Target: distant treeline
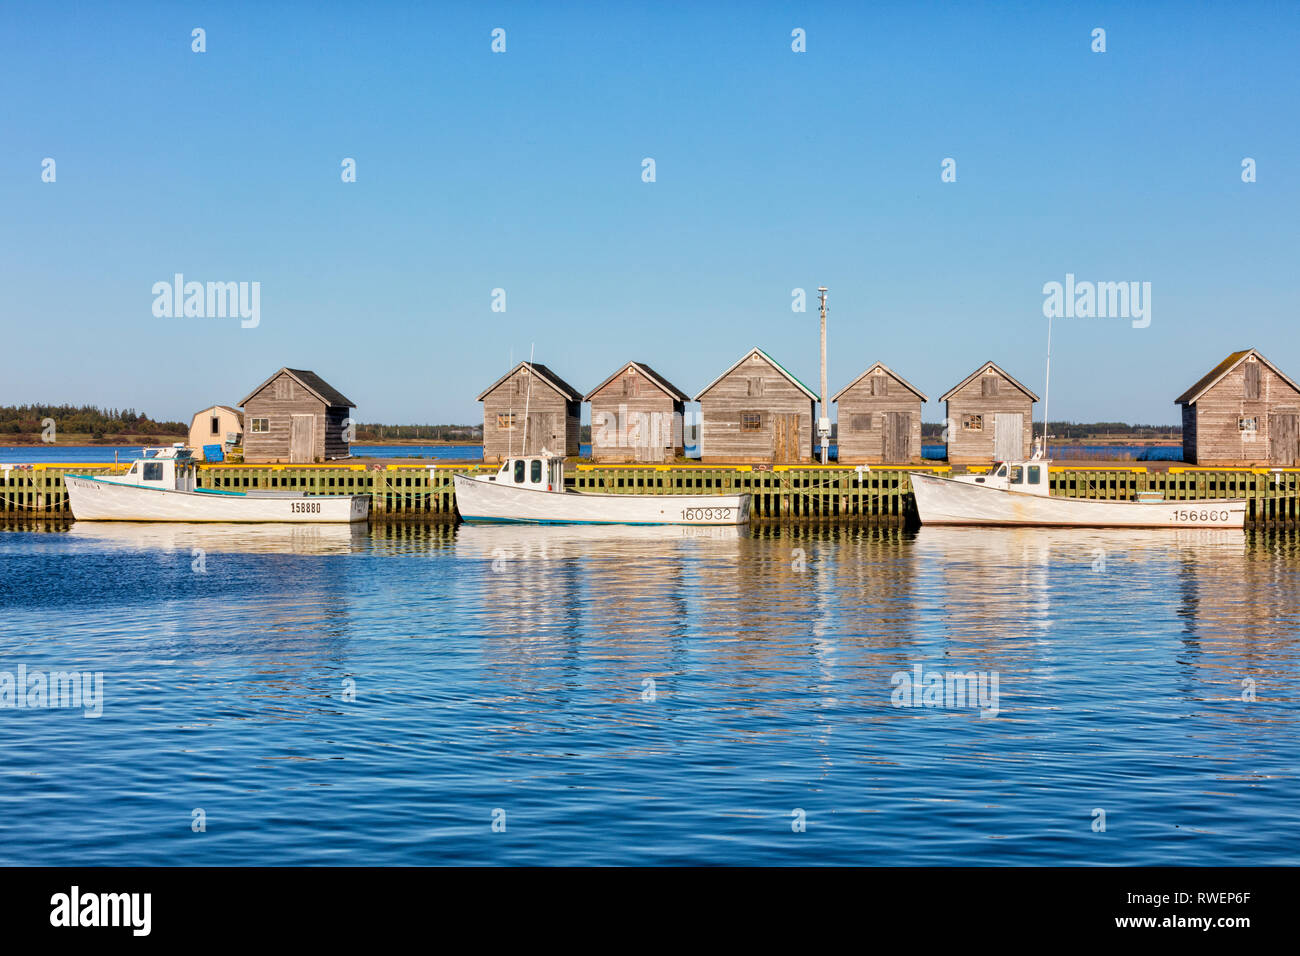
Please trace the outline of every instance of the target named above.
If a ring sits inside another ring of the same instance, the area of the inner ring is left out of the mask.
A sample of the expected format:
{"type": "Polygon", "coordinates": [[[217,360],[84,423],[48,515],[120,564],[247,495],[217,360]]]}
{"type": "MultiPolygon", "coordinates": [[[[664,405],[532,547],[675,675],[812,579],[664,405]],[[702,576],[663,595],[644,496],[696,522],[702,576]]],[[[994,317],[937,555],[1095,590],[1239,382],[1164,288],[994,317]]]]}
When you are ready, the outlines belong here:
{"type": "Polygon", "coordinates": [[[482,425],[387,425],[371,423],[356,425],[355,440],[359,443],[405,440],[445,441],[472,443],[482,443],[482,425]]]}
{"type": "Polygon", "coordinates": [[[103,409],[93,406],[51,405],[23,405],[19,406],[0,406],[0,435],[39,435],[45,430],[45,419],[52,419],[57,433],[90,435],[97,438],[114,435],[163,435],[174,436],[187,435],[189,427],[187,423],[152,420],[147,414],[131,409],[103,409]]]}
{"type": "MultiPolygon", "coordinates": [[[[1131,440],[1181,437],[1181,425],[1156,425],[1109,422],[1083,423],[1056,421],[1049,424],[1049,433],[1056,439],[1062,440],[1077,439],[1105,439],[1109,438],[1131,440]]],[[[922,438],[940,439],[944,427],[943,423],[922,422],[922,438]]],[[[1042,422],[1034,421],[1035,434],[1041,434],[1042,422]]]]}

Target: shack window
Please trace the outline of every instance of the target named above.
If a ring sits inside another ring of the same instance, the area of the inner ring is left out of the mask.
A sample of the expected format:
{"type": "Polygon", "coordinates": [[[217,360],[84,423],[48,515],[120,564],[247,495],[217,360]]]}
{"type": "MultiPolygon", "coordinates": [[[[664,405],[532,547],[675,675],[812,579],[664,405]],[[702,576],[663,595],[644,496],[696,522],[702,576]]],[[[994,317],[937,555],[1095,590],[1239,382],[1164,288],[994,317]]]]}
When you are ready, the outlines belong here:
{"type": "Polygon", "coordinates": [[[514,463],[514,473],[513,478],[515,483],[520,484],[524,483],[525,479],[525,462],[521,459],[517,459],[514,463]]]}
{"type": "Polygon", "coordinates": [[[1040,483],[1041,473],[1041,467],[1036,465],[1028,466],[1028,483],[1036,485],[1036,484],[1040,483]]]}
{"type": "Polygon", "coordinates": [[[751,432],[761,430],[761,413],[757,412],[741,412],[741,431],[751,432]]]}
{"type": "Polygon", "coordinates": [[[1243,433],[1249,437],[1253,437],[1257,430],[1258,420],[1256,417],[1240,417],[1238,421],[1239,431],[1243,433]]]}
{"type": "Polygon", "coordinates": [[[499,430],[510,430],[514,428],[515,422],[515,415],[512,411],[511,413],[499,413],[497,416],[497,426],[499,430]]]}
{"type": "Polygon", "coordinates": [[[851,427],[853,431],[863,432],[871,430],[871,414],[856,414],[851,416],[851,427]]]}
{"type": "Polygon", "coordinates": [[[218,417],[214,416],[210,418],[210,434],[214,436],[219,435],[220,429],[220,422],[218,417]]]}
{"type": "Polygon", "coordinates": [[[265,433],[269,432],[269,419],[265,418],[252,418],[251,433],[265,433]]]}
{"type": "Polygon", "coordinates": [[[532,459],[530,467],[530,472],[531,482],[535,484],[541,483],[542,479],[542,461],[539,459],[532,459]]]}
{"type": "Polygon", "coordinates": [[[963,417],[962,424],[963,430],[970,431],[982,431],[983,427],[983,415],[969,415],[963,417]]]}
{"type": "Polygon", "coordinates": [[[162,462],[144,462],[143,467],[142,479],[148,481],[153,481],[162,480],[163,476],[163,467],[162,462]]]}

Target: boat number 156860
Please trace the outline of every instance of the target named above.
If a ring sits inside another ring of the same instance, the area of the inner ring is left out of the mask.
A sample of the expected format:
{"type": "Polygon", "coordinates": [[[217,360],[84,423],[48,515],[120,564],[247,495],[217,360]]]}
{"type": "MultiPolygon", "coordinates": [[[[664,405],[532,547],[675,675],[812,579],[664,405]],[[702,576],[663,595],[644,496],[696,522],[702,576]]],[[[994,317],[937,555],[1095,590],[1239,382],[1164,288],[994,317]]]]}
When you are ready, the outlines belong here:
{"type": "Polygon", "coordinates": [[[1229,517],[1229,511],[1205,510],[1200,511],[1192,510],[1177,510],[1173,512],[1173,521],[1197,521],[1208,522],[1227,521],[1229,517]]]}

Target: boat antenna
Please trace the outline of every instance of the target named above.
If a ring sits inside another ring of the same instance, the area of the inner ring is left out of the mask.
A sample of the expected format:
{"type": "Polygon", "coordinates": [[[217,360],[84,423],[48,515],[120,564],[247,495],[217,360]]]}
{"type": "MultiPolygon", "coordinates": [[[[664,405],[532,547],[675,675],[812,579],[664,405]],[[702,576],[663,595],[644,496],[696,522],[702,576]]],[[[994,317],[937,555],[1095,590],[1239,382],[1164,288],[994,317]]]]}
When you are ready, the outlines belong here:
{"type": "Polygon", "coordinates": [[[1046,365],[1044,408],[1043,443],[1043,453],[1046,457],[1051,455],[1048,449],[1048,414],[1050,406],[1050,368],[1052,325],[1052,317],[1049,313],[1046,365]]]}
{"type": "Polygon", "coordinates": [[[530,345],[530,356],[528,366],[528,386],[526,394],[525,419],[523,437],[523,447],[520,454],[525,457],[529,454],[527,446],[529,407],[529,402],[531,394],[531,384],[533,376],[533,357],[535,353],[535,342],[530,345]]]}
{"type": "MultiPolygon", "coordinates": [[[[513,457],[513,448],[512,444],[513,434],[513,427],[508,432],[508,451],[507,458],[513,457]]],[[[508,367],[513,373],[513,349],[508,349],[508,367]]],[[[510,423],[513,425],[513,402],[512,399],[509,408],[510,423]]]]}

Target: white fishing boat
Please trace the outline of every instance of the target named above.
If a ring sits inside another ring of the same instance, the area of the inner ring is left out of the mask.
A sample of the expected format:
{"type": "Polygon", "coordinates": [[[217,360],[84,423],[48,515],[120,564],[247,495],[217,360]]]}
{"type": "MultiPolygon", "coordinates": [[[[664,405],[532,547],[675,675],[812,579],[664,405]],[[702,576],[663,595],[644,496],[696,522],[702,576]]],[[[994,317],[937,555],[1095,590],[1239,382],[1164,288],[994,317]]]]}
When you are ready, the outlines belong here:
{"type": "Polygon", "coordinates": [[[196,465],[189,450],[179,443],[171,447],[145,448],[142,457],[134,461],[124,476],[65,475],[65,485],[74,519],[81,520],[132,521],[317,523],[326,522],[359,522],[368,520],[370,501],[369,495],[310,495],[305,492],[260,490],[236,491],[196,487],[196,465]]]}
{"type": "Polygon", "coordinates": [[[1137,500],[1125,501],[1090,499],[1050,495],[1048,480],[1049,461],[1038,452],[1029,460],[995,462],[989,474],[965,474],[947,478],[918,472],[909,475],[921,524],[936,525],[968,525],[1165,528],[1244,528],[1247,499],[1164,500],[1158,493],[1139,493],[1137,500]]]}
{"type": "Polygon", "coordinates": [[[454,475],[455,505],[464,521],[555,524],[722,525],[740,525],[749,522],[751,495],[672,495],[612,494],[565,491],[563,480],[563,458],[544,456],[507,458],[497,473],[489,475],[454,475]]]}

